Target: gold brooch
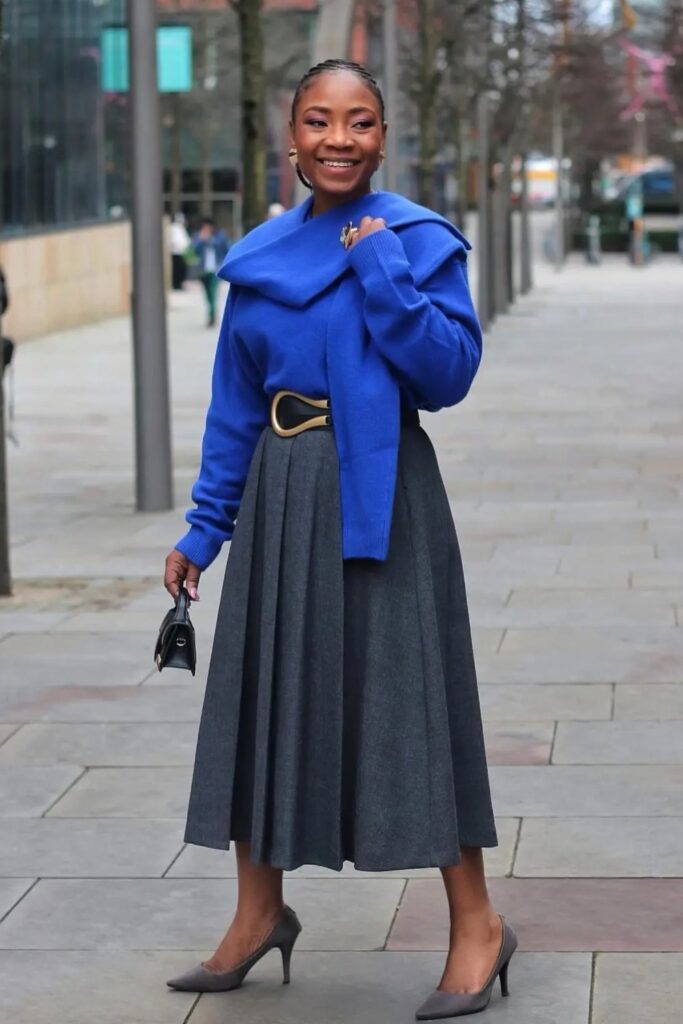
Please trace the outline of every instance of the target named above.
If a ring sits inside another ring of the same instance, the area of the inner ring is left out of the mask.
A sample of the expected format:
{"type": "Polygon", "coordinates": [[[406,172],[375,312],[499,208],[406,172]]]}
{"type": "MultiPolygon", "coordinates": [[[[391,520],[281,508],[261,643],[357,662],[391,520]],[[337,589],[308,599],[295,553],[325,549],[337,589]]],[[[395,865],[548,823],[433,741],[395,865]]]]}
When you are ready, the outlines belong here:
{"type": "Polygon", "coordinates": [[[346,249],[349,249],[359,229],[353,226],[352,222],[350,220],[342,229],[340,236],[340,241],[346,249]]]}

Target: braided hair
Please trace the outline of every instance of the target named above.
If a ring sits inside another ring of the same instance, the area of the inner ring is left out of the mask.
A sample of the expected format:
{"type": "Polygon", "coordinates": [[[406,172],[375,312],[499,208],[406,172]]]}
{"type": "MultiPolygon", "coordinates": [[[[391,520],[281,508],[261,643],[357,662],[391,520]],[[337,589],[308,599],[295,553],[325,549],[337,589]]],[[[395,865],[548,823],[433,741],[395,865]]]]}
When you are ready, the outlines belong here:
{"type": "MultiPolygon", "coordinates": [[[[346,71],[355,74],[373,93],[379,104],[381,120],[385,121],[385,105],[381,90],[376,80],[363,65],[346,59],[336,58],[325,60],[310,68],[303,76],[297,86],[292,100],[291,121],[293,125],[296,118],[296,111],[303,94],[315,78],[327,73],[336,73],[346,71]]],[[[302,184],[310,190],[312,186],[304,177],[297,162],[295,169],[298,177],[302,184]]]]}

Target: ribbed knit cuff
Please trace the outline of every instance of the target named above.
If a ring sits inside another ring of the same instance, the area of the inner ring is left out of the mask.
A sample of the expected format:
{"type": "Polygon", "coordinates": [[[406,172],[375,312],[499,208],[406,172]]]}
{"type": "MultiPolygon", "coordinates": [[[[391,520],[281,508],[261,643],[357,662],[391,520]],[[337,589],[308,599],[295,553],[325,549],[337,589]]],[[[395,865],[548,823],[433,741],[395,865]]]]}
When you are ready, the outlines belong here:
{"type": "Polygon", "coordinates": [[[175,545],[175,549],[181,552],[191,562],[196,565],[203,571],[213,562],[220,552],[223,542],[221,538],[215,536],[196,526],[192,526],[188,531],[175,545]]]}
{"type": "Polygon", "coordinates": [[[390,229],[383,229],[365,237],[355,244],[349,251],[349,260],[361,280],[379,269],[379,266],[398,260],[404,265],[408,262],[402,242],[396,233],[390,229]]]}

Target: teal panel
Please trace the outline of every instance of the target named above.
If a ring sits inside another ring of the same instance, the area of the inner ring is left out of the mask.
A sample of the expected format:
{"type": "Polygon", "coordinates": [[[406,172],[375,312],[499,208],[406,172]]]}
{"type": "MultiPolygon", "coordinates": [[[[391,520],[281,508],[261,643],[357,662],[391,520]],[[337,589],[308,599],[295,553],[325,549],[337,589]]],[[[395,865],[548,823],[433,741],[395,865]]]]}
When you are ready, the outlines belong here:
{"type": "Polygon", "coordinates": [[[185,92],[192,90],[193,80],[192,55],[192,37],[191,28],[184,26],[174,26],[172,27],[160,27],[157,32],[157,52],[159,88],[161,92],[185,92]]]}
{"type": "MultiPolygon", "coordinates": [[[[186,26],[168,26],[157,29],[157,49],[158,83],[160,92],[185,92],[192,90],[193,80],[192,47],[192,30],[186,26]]],[[[128,31],[126,27],[104,28],[101,39],[101,81],[103,92],[127,92],[129,88],[129,72],[128,31]]]]}
{"type": "Polygon", "coordinates": [[[102,30],[101,43],[101,81],[103,92],[127,92],[129,87],[128,32],[126,28],[106,28],[102,30]]]}

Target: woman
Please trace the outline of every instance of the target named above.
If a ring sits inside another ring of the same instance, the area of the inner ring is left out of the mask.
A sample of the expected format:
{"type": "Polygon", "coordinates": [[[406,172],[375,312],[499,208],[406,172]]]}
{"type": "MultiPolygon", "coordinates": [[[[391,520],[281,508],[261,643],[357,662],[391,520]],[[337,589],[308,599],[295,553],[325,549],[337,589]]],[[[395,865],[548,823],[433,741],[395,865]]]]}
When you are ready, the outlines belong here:
{"type": "Polygon", "coordinates": [[[239,893],[237,914],[212,958],[168,983],[174,988],[198,991],[233,989],[268,948],[281,948],[287,982],[291,950],[301,927],[295,913],[282,902],[282,872],[310,862],[339,870],[348,859],[361,871],[440,866],[451,913],[450,953],[438,988],[417,1013],[418,1019],[459,1015],[486,1006],[498,975],[503,991],[516,936],[488,901],[481,847],[498,845],[490,794],[462,568],[448,500],[432,444],[420,424],[418,409],[436,410],[462,400],[480,363],[481,337],[465,277],[466,240],[442,217],[391,193],[371,191],[371,178],[382,160],[386,128],[381,90],[365,69],[347,61],[327,61],[306,73],[294,96],[291,125],[292,161],[312,194],[303,204],[254,230],[233,247],[219,273],[232,284],[218,343],[199,477],[193,489],[188,531],[167,558],[165,584],[174,597],[183,581],[194,600],[201,571],[215,558],[224,540],[232,537],[200,726],[185,841],[223,849],[236,842],[239,893]]]}

